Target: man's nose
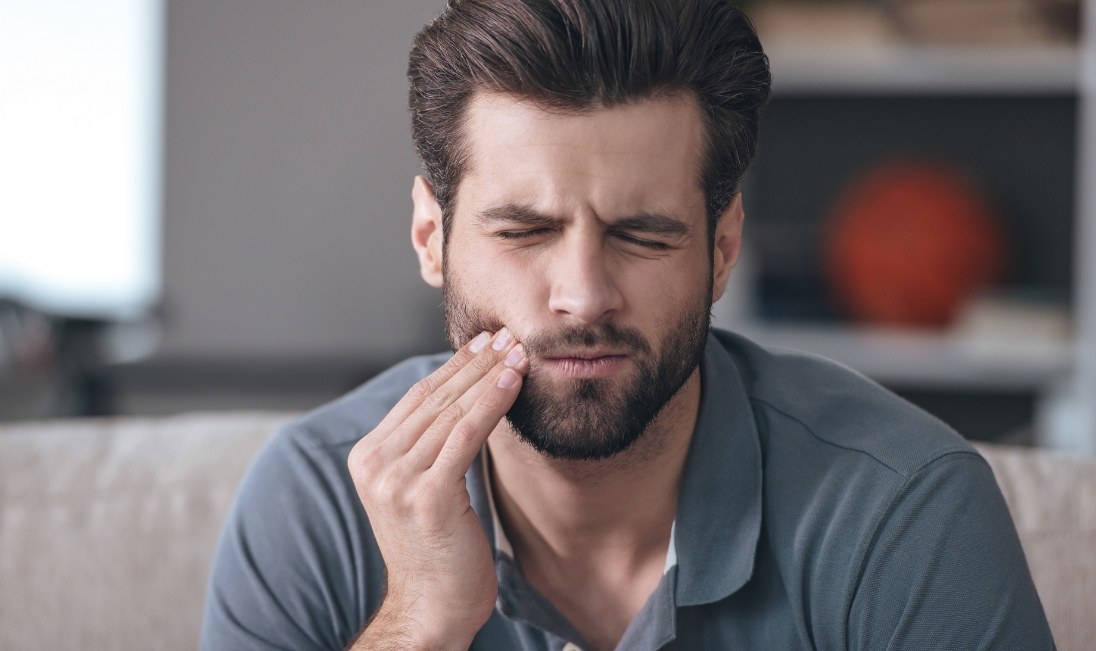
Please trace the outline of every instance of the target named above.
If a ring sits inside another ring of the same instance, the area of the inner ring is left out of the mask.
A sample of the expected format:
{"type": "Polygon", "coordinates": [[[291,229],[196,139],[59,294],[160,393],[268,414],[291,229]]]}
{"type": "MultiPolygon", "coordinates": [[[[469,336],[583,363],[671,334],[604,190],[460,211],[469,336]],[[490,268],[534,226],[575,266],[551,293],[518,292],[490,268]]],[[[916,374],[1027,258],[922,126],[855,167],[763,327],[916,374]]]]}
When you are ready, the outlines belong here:
{"type": "Polygon", "coordinates": [[[565,317],[579,323],[597,323],[605,320],[623,307],[623,296],[618,285],[618,279],[612,267],[609,252],[604,250],[600,237],[577,234],[556,251],[550,264],[551,288],[549,307],[554,315],[565,317]]]}

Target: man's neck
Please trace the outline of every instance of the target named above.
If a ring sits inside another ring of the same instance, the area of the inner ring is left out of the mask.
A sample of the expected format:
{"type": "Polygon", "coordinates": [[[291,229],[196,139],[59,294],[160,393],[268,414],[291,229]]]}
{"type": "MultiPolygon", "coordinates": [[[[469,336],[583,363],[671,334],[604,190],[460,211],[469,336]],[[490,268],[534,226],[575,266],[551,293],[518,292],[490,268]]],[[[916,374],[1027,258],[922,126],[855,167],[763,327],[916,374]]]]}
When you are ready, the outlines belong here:
{"type": "Polygon", "coordinates": [[[565,586],[571,591],[582,590],[593,597],[596,591],[603,600],[622,590],[631,592],[616,614],[627,625],[660,578],[669,545],[684,465],[696,423],[700,400],[700,375],[697,369],[633,447],[609,460],[580,462],[549,459],[520,441],[504,422],[488,441],[495,506],[518,565],[529,581],[573,620],[577,604],[567,607],[552,597],[565,586]]]}

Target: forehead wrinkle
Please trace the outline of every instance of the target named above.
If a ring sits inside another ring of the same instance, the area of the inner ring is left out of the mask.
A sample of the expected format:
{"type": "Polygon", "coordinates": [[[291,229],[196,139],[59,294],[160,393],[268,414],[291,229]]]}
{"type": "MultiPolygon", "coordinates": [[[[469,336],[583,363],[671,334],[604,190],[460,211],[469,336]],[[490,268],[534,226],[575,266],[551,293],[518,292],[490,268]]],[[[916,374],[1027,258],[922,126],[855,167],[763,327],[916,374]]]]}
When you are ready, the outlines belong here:
{"type": "Polygon", "coordinates": [[[706,146],[704,123],[693,96],[676,94],[610,107],[592,107],[585,111],[551,111],[533,101],[503,94],[476,92],[466,111],[463,127],[471,165],[461,187],[476,186],[476,205],[511,202],[523,207],[540,207],[541,211],[530,211],[559,222],[593,209],[602,223],[611,223],[600,216],[635,216],[645,212],[669,215],[692,227],[694,206],[706,217],[702,169],[706,146]],[[634,135],[624,138],[600,138],[602,131],[617,133],[616,122],[637,120],[634,110],[646,106],[659,109],[665,118],[666,105],[674,103],[692,108],[687,120],[691,133],[675,140],[674,150],[684,141],[694,142],[683,165],[671,170],[652,169],[642,183],[635,181],[644,174],[620,175],[621,170],[631,172],[627,162],[639,158],[662,158],[642,149],[634,135]],[[586,118],[599,120],[607,129],[578,140],[551,128],[536,128],[586,118]],[[696,207],[692,197],[678,197],[685,187],[697,195],[696,207]],[[664,205],[667,196],[688,200],[664,205]],[[613,121],[604,121],[611,113],[617,116],[613,121]],[[577,165],[563,165],[569,160],[579,161],[577,165]]]}

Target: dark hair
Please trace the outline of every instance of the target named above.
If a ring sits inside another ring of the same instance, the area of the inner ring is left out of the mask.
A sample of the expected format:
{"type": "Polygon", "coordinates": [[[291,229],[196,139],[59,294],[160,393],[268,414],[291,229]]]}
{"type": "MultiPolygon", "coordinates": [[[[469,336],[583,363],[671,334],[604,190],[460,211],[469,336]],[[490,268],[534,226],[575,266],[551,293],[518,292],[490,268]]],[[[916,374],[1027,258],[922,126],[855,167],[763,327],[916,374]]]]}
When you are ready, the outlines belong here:
{"type": "Polygon", "coordinates": [[[448,232],[458,185],[469,160],[462,127],[467,105],[476,91],[499,92],[529,99],[548,109],[579,112],[682,91],[694,93],[706,123],[707,151],[700,173],[711,231],[726,208],[757,148],[759,113],[768,99],[771,81],[768,62],[751,22],[727,0],[451,0],[445,10],[414,38],[408,69],[412,136],[444,214],[444,230],[448,232]]]}

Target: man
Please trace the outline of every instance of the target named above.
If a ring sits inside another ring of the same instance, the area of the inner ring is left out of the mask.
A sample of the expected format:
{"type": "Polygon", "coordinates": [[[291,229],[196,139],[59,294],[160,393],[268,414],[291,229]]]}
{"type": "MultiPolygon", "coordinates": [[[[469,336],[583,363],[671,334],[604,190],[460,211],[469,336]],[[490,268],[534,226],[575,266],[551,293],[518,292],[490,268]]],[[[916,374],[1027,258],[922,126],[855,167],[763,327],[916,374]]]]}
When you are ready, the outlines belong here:
{"type": "Polygon", "coordinates": [[[768,64],[750,22],[723,0],[465,0],[451,5],[415,39],[409,71],[413,134],[428,174],[413,183],[412,239],[425,281],[443,289],[447,333],[455,355],[411,359],[276,436],[251,469],[227,525],[213,570],[204,633],[206,648],[365,649],[1042,649],[1054,646],[1005,505],[986,463],[948,428],[857,375],[820,359],[764,349],[730,333],[709,330],[710,307],[723,291],[740,250],[743,215],[737,186],[755,150],[758,117],[769,91],[768,64]]]}

